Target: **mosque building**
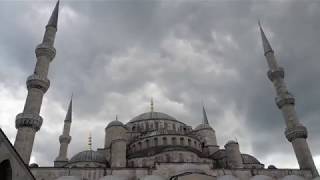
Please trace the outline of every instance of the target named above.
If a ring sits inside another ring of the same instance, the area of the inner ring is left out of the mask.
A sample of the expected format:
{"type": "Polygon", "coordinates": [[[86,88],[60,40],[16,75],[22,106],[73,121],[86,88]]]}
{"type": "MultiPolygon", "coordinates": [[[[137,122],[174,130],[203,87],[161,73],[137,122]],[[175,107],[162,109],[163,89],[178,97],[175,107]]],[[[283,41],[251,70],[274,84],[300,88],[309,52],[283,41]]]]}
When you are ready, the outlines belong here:
{"type": "Polygon", "coordinates": [[[265,57],[269,68],[267,75],[274,86],[276,91],[276,105],[282,113],[286,124],[285,135],[288,141],[292,144],[300,169],[282,169],[271,165],[267,167],[252,155],[240,151],[240,146],[237,141],[231,140],[222,145],[218,143],[214,125],[209,123],[205,107],[203,107],[202,122],[195,128],[172,116],[162,112],[155,111],[151,100],[150,110],[134,117],[125,124],[116,119],[105,126],[104,146],[94,151],[91,147],[91,137],[89,141],[90,148],[68,157],[68,148],[71,141],[70,130],[72,126],[72,99],[71,99],[64,122],[62,134],[59,136],[60,148],[52,167],[42,167],[35,164],[29,164],[35,136],[42,126],[43,118],[39,115],[43,98],[51,83],[47,77],[50,63],[55,59],[56,51],[54,45],[58,22],[59,2],[58,1],[46,26],[43,40],[35,49],[37,60],[34,73],[27,78],[27,87],[28,93],[23,111],[16,116],[16,124],[17,132],[14,145],[11,144],[1,129],[0,134],[0,180],[7,180],[217,180],[281,180],[299,180],[320,179],[307,142],[307,128],[300,122],[295,110],[295,98],[288,90],[284,81],[284,69],[278,65],[272,48],[259,22],[265,57]]]}

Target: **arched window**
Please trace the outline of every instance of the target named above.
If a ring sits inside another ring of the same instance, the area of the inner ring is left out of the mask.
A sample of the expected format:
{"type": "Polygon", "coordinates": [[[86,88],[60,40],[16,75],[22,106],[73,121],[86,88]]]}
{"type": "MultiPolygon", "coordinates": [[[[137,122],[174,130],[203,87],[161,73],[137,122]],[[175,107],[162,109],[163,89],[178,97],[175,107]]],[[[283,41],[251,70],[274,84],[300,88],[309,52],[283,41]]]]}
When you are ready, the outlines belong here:
{"type": "Polygon", "coordinates": [[[192,155],[190,155],[190,161],[193,162],[194,162],[194,156],[192,155]]]}
{"type": "Polygon", "coordinates": [[[176,137],[172,137],[172,145],[176,145],[177,144],[176,139],[176,137]]]}
{"type": "Polygon", "coordinates": [[[0,165],[0,179],[3,180],[12,180],[12,170],[11,165],[9,160],[5,160],[1,162],[0,165]]]}
{"type": "Polygon", "coordinates": [[[135,144],[132,145],[132,150],[133,152],[136,151],[135,144]]]}
{"type": "Polygon", "coordinates": [[[167,129],[168,129],[168,123],[164,122],[164,128],[167,129]]]}
{"type": "Polygon", "coordinates": [[[184,146],[185,145],[184,138],[182,136],[180,139],[180,145],[184,146]]]}
{"type": "Polygon", "coordinates": [[[162,141],[163,139],[163,145],[167,145],[167,138],[165,137],[163,137],[162,141]]]}
{"type": "Polygon", "coordinates": [[[191,146],[191,139],[188,139],[188,146],[191,146]]]}
{"type": "Polygon", "coordinates": [[[158,138],[154,138],[154,146],[158,146],[158,138]]]}
{"type": "Polygon", "coordinates": [[[136,131],[136,127],[134,125],[132,128],[133,133],[134,132],[136,131]]]}
{"type": "Polygon", "coordinates": [[[168,154],[166,154],[165,157],[166,162],[170,162],[170,155],[168,154]]]}
{"type": "Polygon", "coordinates": [[[176,130],[176,126],[173,122],[172,127],[172,128],[175,132],[176,130]]]}
{"type": "Polygon", "coordinates": [[[143,159],[142,162],[142,167],[146,167],[147,165],[147,163],[146,159],[143,159]]]}
{"type": "Polygon", "coordinates": [[[157,120],[155,123],[155,128],[158,129],[159,129],[159,124],[157,120]]]}
{"type": "Polygon", "coordinates": [[[146,141],[146,148],[149,148],[150,147],[150,143],[148,138],[146,141]]]}
{"type": "Polygon", "coordinates": [[[183,155],[182,153],[179,153],[179,162],[184,162],[183,155]]]}
{"type": "Polygon", "coordinates": [[[141,150],[142,148],[142,143],[140,142],[138,142],[138,147],[139,149],[137,150],[141,150]]]}

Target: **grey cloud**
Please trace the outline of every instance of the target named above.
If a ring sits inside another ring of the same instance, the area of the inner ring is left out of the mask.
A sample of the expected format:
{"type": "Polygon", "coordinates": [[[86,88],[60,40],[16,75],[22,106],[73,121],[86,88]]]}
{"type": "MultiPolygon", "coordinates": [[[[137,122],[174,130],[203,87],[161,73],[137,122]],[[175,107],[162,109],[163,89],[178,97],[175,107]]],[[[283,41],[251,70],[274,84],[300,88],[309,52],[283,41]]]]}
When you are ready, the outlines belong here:
{"type": "MultiPolygon", "coordinates": [[[[46,96],[42,113],[45,118],[44,127],[37,135],[34,155],[39,163],[45,165],[51,164],[58,152],[58,137],[62,128],[64,115],[71,92],[75,94],[74,112],[75,116],[72,131],[73,138],[69,156],[85,148],[86,134],[89,129],[94,130],[95,147],[103,146],[104,126],[118,114],[124,123],[138,114],[148,110],[149,98],[155,94],[156,110],[163,111],[174,116],[182,121],[195,126],[201,121],[201,112],[202,100],[206,105],[210,122],[215,129],[221,146],[230,138],[238,137],[242,149],[251,153],[261,159],[277,165],[289,164],[276,159],[269,161],[270,157],[275,157],[291,150],[291,146],[285,139],[283,134],[285,126],[280,112],[274,102],[275,94],[272,85],[266,77],[267,67],[263,54],[256,19],[261,19],[280,63],[286,69],[286,80],[291,91],[297,98],[297,109],[303,123],[308,127],[310,136],[309,141],[314,155],[320,155],[320,146],[316,139],[318,132],[319,102],[317,97],[320,87],[317,83],[319,75],[318,51],[319,13],[316,9],[320,4],[316,2],[304,3],[297,1],[288,2],[268,1],[189,1],[64,1],[62,5],[56,42],[57,56],[51,65],[49,78],[52,84],[46,96]],[[230,126],[230,135],[226,134],[228,130],[221,128],[230,126]],[[91,128],[81,127],[82,123],[87,124],[91,128]],[[50,145],[46,144],[48,138],[53,141],[50,145]]],[[[0,65],[10,65],[14,68],[0,68],[1,84],[8,84],[7,88],[12,90],[17,86],[24,86],[24,80],[32,71],[35,63],[34,48],[41,39],[53,2],[2,2],[0,20],[6,26],[1,30],[0,57],[0,65]],[[38,21],[28,22],[23,18],[42,14],[38,21]],[[49,12],[33,12],[44,8],[49,12]],[[16,82],[15,87],[9,82],[16,82]],[[16,17],[11,20],[6,17],[16,17]],[[17,73],[9,77],[10,73],[17,73]]],[[[296,162],[293,152],[282,160],[296,162]]],[[[10,129],[11,134],[16,130],[10,129]]]]}

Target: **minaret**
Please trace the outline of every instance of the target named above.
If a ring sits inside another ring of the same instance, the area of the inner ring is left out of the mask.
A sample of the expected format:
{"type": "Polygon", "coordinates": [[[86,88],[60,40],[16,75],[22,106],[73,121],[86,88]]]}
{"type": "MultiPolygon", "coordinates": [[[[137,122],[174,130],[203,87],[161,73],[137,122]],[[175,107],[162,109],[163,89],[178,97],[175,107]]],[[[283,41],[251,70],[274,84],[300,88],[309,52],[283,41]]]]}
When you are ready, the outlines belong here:
{"type": "Polygon", "coordinates": [[[260,23],[259,24],[264,52],[269,68],[268,77],[273,84],[275,88],[277,96],[275,100],[278,107],[282,112],[286,125],[285,135],[288,141],[292,143],[293,148],[300,167],[300,169],[307,169],[311,170],[314,177],[319,175],[315,165],[308,145],[306,140],[308,135],[306,127],[305,127],[300,123],[296,113],[295,106],[295,99],[292,94],[288,92],[286,85],[284,81],[284,69],[278,66],[277,62],[275,58],[274,52],[270,44],[265,35],[260,23]]]}
{"type": "Polygon", "coordinates": [[[72,120],[72,96],[69,104],[68,109],[64,122],[63,132],[61,136],[60,134],[59,140],[60,144],[60,148],[58,157],[55,159],[54,164],[55,167],[60,167],[67,163],[68,161],[67,155],[68,149],[68,145],[70,144],[71,140],[70,131],[72,120]]]}
{"type": "Polygon", "coordinates": [[[15,141],[14,146],[26,164],[29,164],[30,157],[32,152],[33,142],[34,144],[35,133],[40,129],[43,120],[41,116],[39,115],[41,107],[43,96],[48,89],[50,84],[50,82],[47,78],[49,66],[50,62],[54,59],[56,52],[54,46],[54,42],[57,29],[58,18],[59,4],[58,0],[48,23],[46,29],[42,43],[36,47],[35,54],[36,52],[37,61],[35,69],[33,74],[27,78],[27,85],[28,93],[23,112],[16,116],[16,127],[18,131],[16,137],[15,141]]]}

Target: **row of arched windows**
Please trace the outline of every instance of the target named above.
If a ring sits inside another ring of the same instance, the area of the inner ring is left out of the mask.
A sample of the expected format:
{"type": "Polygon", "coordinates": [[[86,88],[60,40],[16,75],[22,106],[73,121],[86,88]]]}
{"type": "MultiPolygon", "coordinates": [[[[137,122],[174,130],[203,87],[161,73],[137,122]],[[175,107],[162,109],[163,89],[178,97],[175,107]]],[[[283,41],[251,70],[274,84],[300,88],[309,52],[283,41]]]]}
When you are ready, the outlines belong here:
{"type": "Polygon", "coordinates": [[[130,131],[135,132],[149,131],[157,129],[164,129],[177,131],[186,132],[190,130],[190,128],[181,123],[175,122],[170,123],[166,121],[159,121],[154,120],[150,121],[147,121],[133,124],[130,131]]]}
{"type": "Polygon", "coordinates": [[[181,163],[186,162],[196,162],[200,160],[195,155],[191,154],[192,155],[188,154],[178,153],[178,157],[177,154],[166,153],[166,154],[159,155],[155,157],[150,159],[146,159],[138,160],[139,159],[129,161],[128,164],[131,167],[145,167],[152,166],[156,163],[164,163],[177,162],[181,163]]]}
{"type": "Polygon", "coordinates": [[[200,143],[196,140],[190,138],[182,137],[177,137],[163,136],[165,137],[157,136],[159,137],[155,137],[144,140],[145,141],[140,141],[131,145],[131,152],[135,152],[138,151],[152,147],[162,145],[177,145],[193,147],[199,150],[201,150],[201,143],[200,143]]]}

